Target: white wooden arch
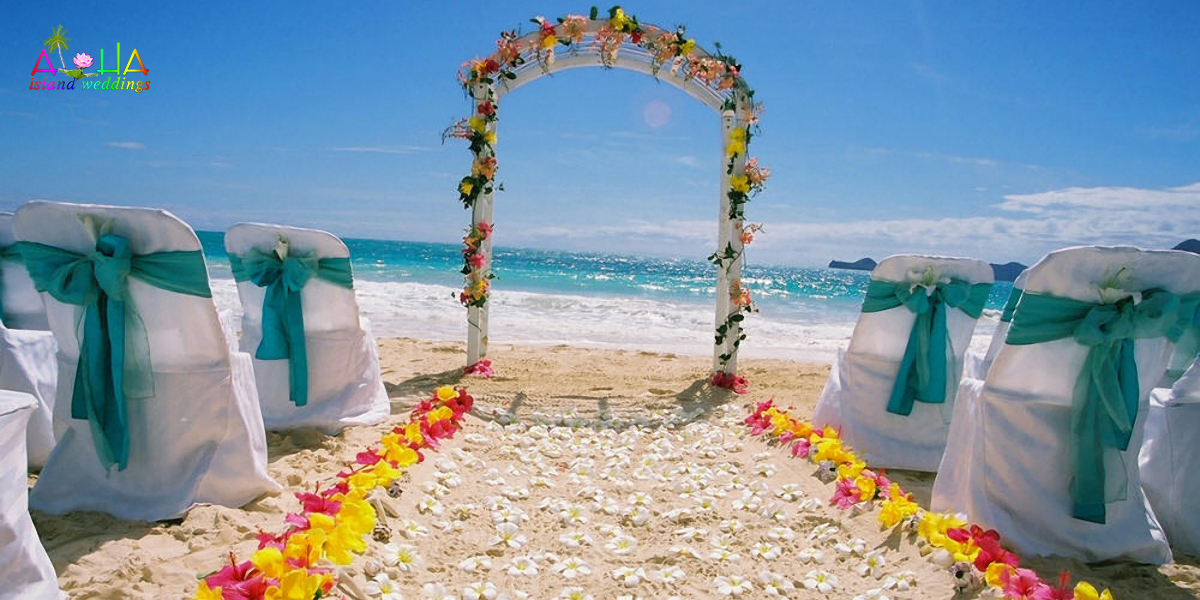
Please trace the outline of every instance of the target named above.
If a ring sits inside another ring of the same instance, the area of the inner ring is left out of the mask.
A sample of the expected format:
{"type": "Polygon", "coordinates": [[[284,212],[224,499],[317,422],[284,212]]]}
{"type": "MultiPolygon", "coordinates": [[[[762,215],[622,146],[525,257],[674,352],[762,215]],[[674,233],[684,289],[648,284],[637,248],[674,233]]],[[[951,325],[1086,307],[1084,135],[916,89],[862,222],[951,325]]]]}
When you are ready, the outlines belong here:
{"type": "MultiPolygon", "coordinates": [[[[603,56],[594,42],[596,33],[606,24],[607,20],[589,20],[583,41],[567,49],[558,49],[553,62],[530,60],[510,70],[515,77],[501,79],[495,83],[479,83],[468,89],[476,111],[481,103],[491,101],[498,115],[501,100],[509,93],[535,80],[564,70],[586,67],[617,68],[646,74],[683,91],[719,114],[722,132],[721,139],[720,187],[718,197],[718,253],[730,248],[736,258],[717,268],[715,325],[728,327],[722,342],[714,343],[713,371],[737,374],[737,346],[742,338],[740,321],[730,322],[729,317],[739,310],[731,306],[730,281],[740,280],[744,260],[741,236],[744,226],[743,219],[730,217],[730,175],[744,173],[746,151],[734,157],[731,165],[725,161],[725,150],[734,129],[747,127],[747,123],[738,121],[752,114],[751,98],[747,97],[744,85],[720,90],[698,78],[688,77],[685,69],[674,72],[669,64],[656,66],[650,53],[642,47],[627,42],[613,55],[603,56]]],[[[489,306],[468,306],[468,365],[474,365],[487,356],[489,306]]],[[[489,189],[480,194],[472,206],[472,228],[482,222],[492,224],[494,192],[489,189]]],[[[484,269],[490,271],[492,259],[492,238],[480,242],[480,252],[485,258],[484,269]]],[[[528,47],[542,36],[535,31],[518,38],[523,47],[528,47]]],[[[696,46],[689,55],[694,60],[713,56],[696,46]]],[[[495,132],[495,121],[488,130],[495,132]]]]}

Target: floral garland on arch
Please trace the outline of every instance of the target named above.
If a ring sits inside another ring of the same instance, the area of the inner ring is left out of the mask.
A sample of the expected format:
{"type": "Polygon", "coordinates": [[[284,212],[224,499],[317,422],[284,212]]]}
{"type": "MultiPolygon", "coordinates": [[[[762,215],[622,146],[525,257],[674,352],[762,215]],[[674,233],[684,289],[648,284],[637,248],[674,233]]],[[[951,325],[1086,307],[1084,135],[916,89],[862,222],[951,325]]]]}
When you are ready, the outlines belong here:
{"type": "Polygon", "coordinates": [[[407,424],[396,427],[382,437],[379,443],[358,454],[354,465],[337,474],[337,482],[328,488],[314,493],[295,493],[301,504],[301,511],[286,515],[286,529],[280,534],[258,533],[258,549],[246,561],[238,562],[236,555],[230,552],[229,563],[217,571],[202,576],[193,600],[314,600],[329,597],[338,583],[336,567],[348,565],[367,550],[367,535],[380,535],[373,496],[383,489],[388,496],[397,497],[401,494],[400,480],[406,469],[424,460],[423,450],[436,449],[440,440],[449,439],[458,431],[464,415],[472,409],[474,400],[464,389],[443,386],[414,409],[407,424]]]}
{"type": "Polygon", "coordinates": [[[870,469],[842,440],[838,431],[827,426],[822,431],[774,406],[773,400],[758,404],[744,422],[753,436],[761,436],[788,447],[791,455],[817,464],[819,477],[827,483],[834,482],[835,490],[829,504],[842,508],[866,512],[872,510],[878,501],[878,519],[882,529],[894,529],[899,525],[911,541],[915,535],[923,555],[952,572],[959,591],[988,587],[1004,598],[1020,600],[1113,600],[1109,589],[1100,591],[1087,581],[1080,581],[1071,589],[1069,572],[1063,570],[1056,585],[1042,580],[1034,571],[1020,567],[1020,557],[1002,547],[1000,533],[967,522],[965,516],[952,513],[934,513],[921,509],[898,484],[889,480],[883,472],[870,469]]]}
{"type": "Polygon", "coordinates": [[[496,277],[487,266],[487,257],[482,251],[482,243],[490,238],[493,230],[492,225],[486,222],[480,222],[471,228],[463,239],[464,246],[462,250],[464,265],[461,271],[465,278],[464,287],[459,296],[460,303],[468,307],[481,307],[486,303],[490,288],[490,281],[496,277]]]}

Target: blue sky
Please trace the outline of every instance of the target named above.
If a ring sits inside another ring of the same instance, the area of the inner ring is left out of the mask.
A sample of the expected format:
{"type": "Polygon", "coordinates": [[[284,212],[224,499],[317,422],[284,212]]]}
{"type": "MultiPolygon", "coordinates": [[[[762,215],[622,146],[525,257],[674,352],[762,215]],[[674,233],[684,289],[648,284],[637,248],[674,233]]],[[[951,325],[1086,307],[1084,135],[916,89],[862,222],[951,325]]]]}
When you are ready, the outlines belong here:
{"type": "MultiPolygon", "coordinates": [[[[643,21],[667,27],[682,23],[705,48],[718,41],[737,58],[767,111],[752,150],[774,173],[767,190],[748,205],[748,217],[767,226],[749,258],[754,262],[808,265],[908,250],[1031,262],[1047,250],[1078,243],[1125,243],[1159,247],[1200,235],[1200,8],[1196,2],[1098,2],[1057,6],[1042,2],[653,2],[625,5],[643,21]]],[[[321,227],[346,236],[456,242],[468,217],[457,201],[456,180],[469,169],[470,155],[461,141],[440,142],[440,131],[470,110],[454,76],[462,61],[491,52],[500,29],[531,27],[530,16],[586,13],[591,4],[548,2],[347,3],[335,9],[323,3],[191,3],[150,8],[124,3],[9,3],[0,18],[0,208],[13,208],[31,198],[166,207],[201,229],[220,229],[239,220],[260,220],[321,227]],[[71,39],[67,63],[75,53],[139,49],[153,85],[148,91],[30,91],[28,74],[50,30],[61,23],[71,39]]],[[[720,145],[717,115],[681,92],[642,74],[598,69],[578,69],[541,79],[506,96],[500,111],[499,178],[508,190],[496,198],[497,244],[703,258],[715,245],[720,145]],[[668,123],[652,128],[644,117],[649,104],[671,108],[668,123]]]]}

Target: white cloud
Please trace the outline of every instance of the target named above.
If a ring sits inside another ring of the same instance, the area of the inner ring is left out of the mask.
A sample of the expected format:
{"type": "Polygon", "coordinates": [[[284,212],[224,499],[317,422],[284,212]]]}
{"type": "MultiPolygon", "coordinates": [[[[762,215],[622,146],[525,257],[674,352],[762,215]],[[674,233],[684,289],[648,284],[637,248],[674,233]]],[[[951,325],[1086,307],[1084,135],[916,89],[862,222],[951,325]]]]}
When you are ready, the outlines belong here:
{"type": "Polygon", "coordinates": [[[684,155],[676,157],[676,162],[680,164],[688,167],[695,168],[699,166],[699,161],[697,157],[692,155],[684,155]]]}
{"type": "Polygon", "coordinates": [[[1200,181],[1189,185],[1158,190],[1128,187],[1094,187],[1088,188],[1074,187],[1040,193],[1005,195],[1005,201],[998,206],[1001,210],[1027,212],[1041,214],[1069,209],[1148,209],[1178,207],[1195,209],[1200,206],[1200,181]]]}
{"type": "Polygon", "coordinates": [[[106,146],[114,148],[130,150],[144,150],[145,148],[144,143],[129,141],[113,141],[105,144],[106,146]]]}

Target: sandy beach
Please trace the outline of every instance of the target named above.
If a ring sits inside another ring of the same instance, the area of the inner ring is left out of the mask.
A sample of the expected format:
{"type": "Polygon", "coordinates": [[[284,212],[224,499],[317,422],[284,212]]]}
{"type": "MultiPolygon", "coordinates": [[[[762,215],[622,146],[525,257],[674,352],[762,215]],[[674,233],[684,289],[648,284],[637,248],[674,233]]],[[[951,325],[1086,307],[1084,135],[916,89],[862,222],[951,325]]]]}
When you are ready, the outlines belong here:
{"type": "MultiPolygon", "coordinates": [[[[390,540],[372,542],[368,555],[343,571],[368,596],[370,576],[381,567],[405,598],[430,597],[439,584],[457,598],[466,585],[493,583],[500,597],[553,598],[576,586],[598,598],[720,597],[729,587],[748,586],[742,597],[761,597],[771,585],[788,597],[823,597],[803,584],[815,571],[837,583],[824,597],[852,598],[878,588],[890,598],[955,598],[950,572],[922,556],[914,543],[880,531],[874,516],[828,507],[832,488],[814,477],[812,466],[758,440],[736,425],[754,403],[770,399],[809,416],[827,376],[828,365],[777,360],[743,360],[740,371],[752,382],[749,395],[739,396],[707,386],[708,357],[628,351],[492,346],[497,374],[489,379],[461,377],[462,344],[385,338],[381,343],[381,364],[397,423],[416,401],[441,384],[465,385],[476,399],[476,409],[458,435],[412,471],[402,496],[388,503],[390,540]]],[[[65,590],[74,599],[183,598],[194,592],[197,575],[218,569],[231,551],[244,559],[256,546],[255,533],[280,530],[285,514],[298,508],[293,492],[315,490],[395,423],[327,436],[310,430],[268,434],[271,473],[287,490],[239,509],[200,505],[179,521],[156,523],[130,522],[95,513],[32,516],[65,590]]],[[[1021,558],[1052,581],[1063,568],[1123,598],[1193,598],[1200,594],[1200,557],[1177,555],[1175,564],[1157,567],[1122,564],[1084,565],[1072,560],[1021,558]]],[[[932,476],[895,472],[889,474],[927,507],[932,476]]]]}

